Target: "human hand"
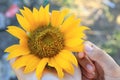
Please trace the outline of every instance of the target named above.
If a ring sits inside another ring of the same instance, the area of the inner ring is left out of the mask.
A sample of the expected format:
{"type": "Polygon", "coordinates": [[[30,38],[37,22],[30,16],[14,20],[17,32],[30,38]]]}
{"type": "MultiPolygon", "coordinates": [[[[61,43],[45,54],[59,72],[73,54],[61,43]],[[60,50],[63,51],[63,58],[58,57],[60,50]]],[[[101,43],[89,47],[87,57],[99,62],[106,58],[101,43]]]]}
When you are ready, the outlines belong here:
{"type": "MultiPolygon", "coordinates": [[[[94,73],[93,71],[95,71],[95,68],[92,69],[92,71],[90,66],[90,68],[86,66],[92,65],[92,67],[94,67],[93,64],[86,56],[85,58],[85,55],[81,53],[81,55],[79,55],[79,59],[82,61],[78,64],[81,64],[79,65],[83,67],[82,68],[83,73],[87,74],[87,76],[82,75],[81,72],[80,67],[76,68],[78,67],[73,67],[75,68],[75,72],[74,75],[70,75],[66,73],[65,74],[64,78],[61,80],[85,80],[85,77],[91,78],[95,77],[94,76],[93,72],[94,73]]],[[[23,68],[21,68],[17,70],[15,69],[13,69],[18,79],[19,80],[37,80],[37,78],[35,74],[35,71],[28,74],[24,74],[23,72],[23,68]]],[[[42,80],[59,80],[58,76],[57,78],[57,73],[54,71],[48,71],[47,69],[45,70],[44,71],[43,75],[42,80]]],[[[16,59],[12,59],[11,61],[10,59],[10,63],[12,66],[12,64],[15,60],[16,59]]]]}
{"type": "MultiPolygon", "coordinates": [[[[96,46],[90,42],[85,42],[85,53],[89,58],[90,59],[93,61],[94,66],[93,69],[95,66],[96,71],[100,74],[96,77],[97,78],[92,80],[96,80],[105,80],[103,79],[108,80],[120,80],[120,67],[108,54],[96,46]],[[102,74],[104,74],[104,79],[103,76],[99,76],[102,74]]],[[[82,59],[78,59],[80,60],[82,59]]],[[[78,61],[80,62],[82,61],[78,61]]]]}
{"type": "MultiPolygon", "coordinates": [[[[18,79],[19,80],[37,80],[37,78],[35,74],[35,71],[28,74],[24,74],[23,72],[23,68],[21,68],[17,70],[13,69],[18,79]]],[[[80,67],[74,67],[75,71],[74,75],[70,75],[66,73],[65,74],[64,78],[61,80],[85,80],[84,77],[83,78],[81,72],[80,67]]],[[[89,75],[87,76],[91,78],[92,77],[94,77],[94,75],[92,74],[94,70],[95,69],[92,70],[88,68],[88,70],[87,67],[87,63],[89,63],[89,65],[93,65],[91,61],[90,60],[86,60],[88,59],[83,57],[85,56],[83,55],[78,56],[81,58],[78,58],[82,60],[81,61],[80,66],[81,64],[83,68],[83,72],[86,72],[85,70],[87,70],[87,73],[85,73],[89,75]],[[85,58],[84,59],[84,60],[81,59],[85,58]]],[[[58,76],[57,78],[57,73],[54,71],[49,71],[46,69],[45,68],[43,75],[42,80],[59,80],[58,76]]],[[[16,59],[12,59],[11,61],[10,59],[10,64],[12,64],[15,60],[16,59]]]]}
{"type": "MultiPolygon", "coordinates": [[[[24,74],[23,72],[23,68],[18,69],[16,70],[17,69],[13,69],[18,79],[19,80],[37,80],[37,78],[35,72],[35,71],[28,74],[24,74]]],[[[57,76],[57,75],[56,71],[52,70],[51,71],[46,69],[45,69],[43,73],[43,76],[41,80],[60,80],[57,76]]],[[[75,72],[74,75],[70,75],[66,73],[65,74],[65,75],[62,80],[81,80],[81,73],[80,68],[74,67],[75,68],[75,72]]],[[[12,59],[11,61],[10,59],[10,64],[12,64],[15,60],[16,59],[12,59]]]]}
{"type": "MultiPolygon", "coordinates": [[[[87,64],[88,63],[90,64],[88,66],[91,65],[94,67],[93,64],[90,60],[85,57],[83,56],[85,55],[79,55],[79,59],[81,60],[81,63],[79,63],[82,67],[83,72],[84,72],[89,75],[87,76],[91,78],[94,77],[93,70],[94,72],[94,68],[92,71],[90,67],[90,70],[89,67],[87,67],[87,64]]],[[[35,74],[35,71],[28,74],[24,74],[23,72],[23,68],[21,68],[17,70],[13,69],[18,79],[19,80],[37,80],[37,78],[35,74]]],[[[75,68],[75,72],[74,75],[70,75],[66,73],[65,74],[64,78],[61,80],[85,80],[84,77],[83,78],[81,72],[80,67],[73,67],[75,68]]],[[[59,80],[58,76],[57,78],[57,74],[53,69],[52,71],[48,71],[46,68],[43,73],[43,76],[41,80],[59,80]]],[[[15,60],[16,59],[12,59],[11,61],[10,59],[10,64],[12,64],[15,60]]]]}
{"type": "MultiPolygon", "coordinates": [[[[78,63],[79,61],[80,68],[78,67],[77,69],[75,66],[75,74],[73,76],[66,73],[65,74],[64,78],[62,79],[65,80],[97,80],[95,79],[100,80],[104,80],[104,77],[105,77],[105,80],[115,80],[119,80],[120,75],[118,74],[120,74],[119,71],[119,67],[110,56],[97,47],[91,43],[90,42],[86,42],[85,45],[85,53],[78,53],[78,55],[76,56],[78,59],[78,63]],[[102,58],[98,56],[102,55],[103,56],[102,58]],[[104,62],[105,60],[109,63],[104,62]],[[111,63],[112,61],[113,65],[111,65],[111,63]],[[111,67],[114,65],[114,66],[112,69],[111,67]],[[103,77],[104,73],[106,75],[103,77]],[[94,62],[94,63],[92,62],[93,60],[94,62]],[[116,73],[115,74],[115,75],[112,74],[116,73]],[[97,73],[96,71],[97,68],[97,73]],[[92,53],[90,54],[88,53],[92,53]],[[87,53],[87,57],[86,55],[87,53]],[[100,63],[100,67],[99,65],[100,63]],[[102,66],[102,70],[101,68],[102,66]],[[82,73],[81,71],[82,69],[82,73]],[[92,54],[93,53],[93,56],[92,54]],[[108,64],[110,65],[107,65],[108,64]],[[117,78],[118,76],[118,79],[117,78]]],[[[23,73],[23,69],[18,69],[20,70],[14,70],[19,80],[37,80],[36,75],[35,77],[35,72],[33,72],[29,74],[25,74],[23,73]]],[[[59,78],[57,76],[55,71],[51,71],[45,70],[43,74],[43,76],[42,80],[48,80],[52,79],[53,80],[59,80],[59,78]]],[[[11,60],[10,63],[12,64],[14,61],[15,60],[11,60]]]]}

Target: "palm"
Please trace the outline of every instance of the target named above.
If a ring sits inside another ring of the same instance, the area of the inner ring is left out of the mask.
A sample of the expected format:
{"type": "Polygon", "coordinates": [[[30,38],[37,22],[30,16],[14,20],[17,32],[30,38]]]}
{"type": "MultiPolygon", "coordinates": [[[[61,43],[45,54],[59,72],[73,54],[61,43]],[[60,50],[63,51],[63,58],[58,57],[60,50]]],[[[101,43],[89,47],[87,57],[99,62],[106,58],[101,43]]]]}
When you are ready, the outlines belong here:
{"type": "MultiPolygon", "coordinates": [[[[35,74],[35,72],[29,73],[30,74],[25,74],[23,73],[23,69],[21,68],[22,69],[14,70],[17,76],[18,80],[37,80],[37,78],[35,74]]],[[[77,69],[75,66],[75,70],[74,75],[70,75],[66,73],[65,74],[62,80],[82,80],[81,77],[81,72],[79,66],[77,69]]],[[[54,71],[49,71],[46,69],[45,71],[44,69],[42,80],[61,80],[57,77],[57,73],[54,71]]],[[[10,63],[11,64],[15,61],[13,60],[11,60],[10,63]]]]}

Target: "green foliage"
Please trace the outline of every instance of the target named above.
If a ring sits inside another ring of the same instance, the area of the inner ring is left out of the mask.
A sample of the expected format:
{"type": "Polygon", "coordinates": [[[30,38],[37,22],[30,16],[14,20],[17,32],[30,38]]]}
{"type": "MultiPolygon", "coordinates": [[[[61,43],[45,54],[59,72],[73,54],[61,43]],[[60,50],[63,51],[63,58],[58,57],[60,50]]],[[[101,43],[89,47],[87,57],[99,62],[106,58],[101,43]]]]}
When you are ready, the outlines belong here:
{"type": "Polygon", "coordinates": [[[43,6],[46,6],[49,2],[49,0],[44,0],[43,2],[43,6]]]}
{"type": "Polygon", "coordinates": [[[104,44],[103,44],[102,48],[103,46],[103,48],[106,52],[111,54],[112,55],[117,53],[120,52],[120,31],[116,31],[113,35],[113,37],[112,35],[113,39],[109,40],[104,44]]]}

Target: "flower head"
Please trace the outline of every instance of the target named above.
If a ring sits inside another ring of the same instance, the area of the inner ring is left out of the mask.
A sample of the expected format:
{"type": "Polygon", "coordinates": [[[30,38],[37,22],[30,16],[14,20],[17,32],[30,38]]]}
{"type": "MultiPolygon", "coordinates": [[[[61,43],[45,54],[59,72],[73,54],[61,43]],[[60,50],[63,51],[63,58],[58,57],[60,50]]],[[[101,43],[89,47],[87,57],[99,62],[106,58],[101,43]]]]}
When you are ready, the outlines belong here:
{"type": "Polygon", "coordinates": [[[24,6],[24,10],[21,9],[20,11],[22,15],[18,14],[16,14],[17,19],[19,23],[22,27],[22,29],[16,26],[9,26],[7,32],[8,32],[19,39],[19,44],[15,44],[7,48],[5,51],[10,53],[8,56],[8,60],[15,58],[16,58],[16,61],[11,65],[16,69],[20,69],[18,68],[24,67],[24,73],[29,73],[33,71],[36,71],[36,76],[41,79],[43,70],[49,66],[53,68],[57,71],[58,75],[58,77],[63,78],[64,76],[64,71],[70,74],[74,74],[74,70],[73,65],[78,66],[77,61],[75,57],[72,53],[73,52],[79,52],[83,51],[83,42],[84,42],[83,38],[85,37],[84,30],[89,29],[89,28],[82,26],[80,26],[80,19],[78,19],[73,15],[68,16],[70,17],[64,17],[68,14],[68,10],[63,10],[59,11],[55,10],[52,11],[50,15],[49,10],[49,5],[48,5],[44,8],[41,6],[39,10],[35,8],[34,8],[32,12],[31,10],[25,7],[24,6]]]}

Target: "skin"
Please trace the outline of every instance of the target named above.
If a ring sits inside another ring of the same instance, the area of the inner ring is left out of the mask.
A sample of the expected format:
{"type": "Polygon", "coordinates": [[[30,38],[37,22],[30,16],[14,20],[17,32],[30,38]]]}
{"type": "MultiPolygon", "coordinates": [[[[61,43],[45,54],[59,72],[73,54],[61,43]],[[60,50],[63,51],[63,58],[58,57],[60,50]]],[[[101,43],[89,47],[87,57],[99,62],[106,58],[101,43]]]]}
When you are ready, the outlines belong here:
{"type": "Polygon", "coordinates": [[[93,60],[93,63],[96,68],[96,71],[98,72],[97,76],[98,75],[96,79],[94,80],[120,80],[120,66],[111,58],[113,57],[111,57],[104,51],[93,44],[94,43],[89,42],[85,42],[85,50],[86,48],[85,52],[87,56],[91,59],[92,62],[93,60]],[[103,76],[101,74],[104,74],[104,79],[103,76]]]}
{"type": "MultiPolygon", "coordinates": [[[[65,74],[64,78],[61,80],[120,80],[120,66],[105,52],[93,44],[94,43],[88,42],[86,42],[84,43],[85,47],[84,53],[81,53],[75,54],[79,64],[79,67],[73,67],[75,68],[75,72],[74,75],[70,75],[66,73],[65,74]]],[[[35,77],[35,72],[32,72],[28,74],[23,74],[23,69],[21,68],[22,69],[15,70],[13,69],[18,79],[19,80],[37,80],[36,75],[35,77]]],[[[58,79],[57,75],[56,71],[52,70],[52,71],[45,69],[43,75],[42,80],[59,80],[59,77],[58,79]]],[[[12,60],[10,60],[10,64],[11,64],[16,60],[14,59],[12,60]]]]}
{"type": "MultiPolygon", "coordinates": [[[[36,75],[35,77],[35,72],[32,72],[28,74],[24,74],[23,72],[23,68],[17,70],[13,69],[18,79],[19,80],[37,80],[36,75]]],[[[57,75],[56,71],[52,70],[51,71],[46,69],[45,69],[43,73],[43,76],[41,80],[60,80],[57,76],[57,75]]],[[[61,80],[83,80],[81,78],[81,74],[80,67],[76,68],[75,66],[74,68],[75,70],[74,75],[70,75],[66,73],[65,74],[63,79],[61,80]],[[76,74],[77,74],[77,75],[76,76],[76,74]]],[[[15,60],[16,59],[12,60],[10,62],[11,65],[15,60]]]]}

